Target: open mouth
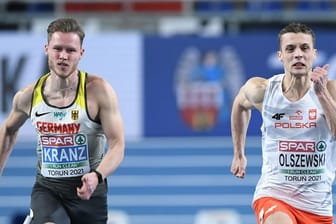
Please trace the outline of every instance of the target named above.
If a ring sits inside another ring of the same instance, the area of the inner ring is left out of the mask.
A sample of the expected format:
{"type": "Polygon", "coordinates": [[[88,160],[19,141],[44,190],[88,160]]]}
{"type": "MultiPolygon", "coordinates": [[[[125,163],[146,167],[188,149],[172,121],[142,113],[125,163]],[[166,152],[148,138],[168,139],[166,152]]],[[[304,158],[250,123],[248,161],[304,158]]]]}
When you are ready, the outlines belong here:
{"type": "Polygon", "coordinates": [[[298,69],[304,68],[305,66],[305,64],[301,62],[296,62],[298,63],[294,63],[293,66],[294,67],[298,69]]]}
{"type": "Polygon", "coordinates": [[[63,70],[68,68],[68,64],[64,63],[58,63],[57,65],[59,68],[63,70]]]}
{"type": "Polygon", "coordinates": [[[65,63],[59,63],[56,65],[61,66],[69,66],[65,63]]]}

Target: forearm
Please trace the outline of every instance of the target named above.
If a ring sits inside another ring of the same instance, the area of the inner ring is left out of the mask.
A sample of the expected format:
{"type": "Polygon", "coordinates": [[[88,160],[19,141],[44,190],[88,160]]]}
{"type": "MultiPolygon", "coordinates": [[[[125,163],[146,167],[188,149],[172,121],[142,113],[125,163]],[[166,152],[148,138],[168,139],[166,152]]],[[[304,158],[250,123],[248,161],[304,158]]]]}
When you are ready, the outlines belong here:
{"type": "Polygon", "coordinates": [[[3,125],[0,130],[0,175],[2,174],[4,167],[12,150],[17,136],[17,132],[14,132],[10,133],[7,129],[5,125],[3,125]]]}
{"type": "Polygon", "coordinates": [[[244,149],[245,147],[246,137],[248,126],[251,116],[251,112],[250,110],[246,110],[237,105],[233,107],[231,117],[231,132],[234,151],[234,156],[238,156],[239,157],[243,156],[245,153],[244,149]]]}
{"type": "Polygon", "coordinates": [[[323,91],[322,93],[318,95],[320,103],[323,109],[326,121],[329,128],[329,129],[333,135],[334,136],[336,137],[336,115],[335,117],[336,111],[336,103],[331,96],[328,91],[323,91]]]}
{"type": "Polygon", "coordinates": [[[107,151],[98,167],[97,166],[97,171],[101,173],[104,179],[113,173],[119,166],[123,160],[124,156],[124,146],[125,148],[124,142],[120,140],[121,141],[117,141],[109,146],[107,151]]]}

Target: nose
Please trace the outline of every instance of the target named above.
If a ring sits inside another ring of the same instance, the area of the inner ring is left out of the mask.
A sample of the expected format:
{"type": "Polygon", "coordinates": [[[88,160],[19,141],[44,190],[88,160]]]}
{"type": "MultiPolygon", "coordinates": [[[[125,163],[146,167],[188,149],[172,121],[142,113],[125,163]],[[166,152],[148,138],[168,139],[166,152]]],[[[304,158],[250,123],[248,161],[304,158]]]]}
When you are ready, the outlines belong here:
{"type": "Polygon", "coordinates": [[[303,55],[303,53],[301,49],[299,48],[298,47],[295,51],[294,57],[295,56],[297,58],[301,58],[303,55]]]}
{"type": "Polygon", "coordinates": [[[62,51],[59,56],[60,59],[63,60],[67,60],[68,56],[69,55],[65,52],[67,51],[62,51]]]}

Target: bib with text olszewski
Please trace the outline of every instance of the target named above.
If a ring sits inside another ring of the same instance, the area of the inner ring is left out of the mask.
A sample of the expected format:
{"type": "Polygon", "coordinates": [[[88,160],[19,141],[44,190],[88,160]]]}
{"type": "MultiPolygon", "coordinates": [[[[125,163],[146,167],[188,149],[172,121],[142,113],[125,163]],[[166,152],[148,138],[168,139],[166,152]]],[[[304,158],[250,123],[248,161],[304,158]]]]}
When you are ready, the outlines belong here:
{"type": "Polygon", "coordinates": [[[81,133],[77,135],[55,135],[51,136],[45,135],[40,136],[40,140],[42,152],[42,161],[41,172],[43,176],[48,177],[68,177],[79,176],[84,174],[90,170],[88,155],[87,137],[81,133]]]}
{"type": "Polygon", "coordinates": [[[284,140],[280,140],[278,150],[278,157],[279,171],[282,177],[285,182],[315,182],[325,180],[326,159],[326,155],[324,151],[326,150],[326,143],[323,141],[316,142],[314,141],[304,141],[284,140]]]}

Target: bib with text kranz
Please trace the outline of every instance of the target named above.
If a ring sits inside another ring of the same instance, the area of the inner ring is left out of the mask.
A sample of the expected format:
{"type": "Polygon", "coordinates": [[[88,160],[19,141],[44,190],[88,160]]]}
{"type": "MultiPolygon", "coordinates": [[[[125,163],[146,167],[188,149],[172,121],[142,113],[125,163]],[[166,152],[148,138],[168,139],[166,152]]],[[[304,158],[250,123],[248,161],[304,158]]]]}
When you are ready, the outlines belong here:
{"type": "Polygon", "coordinates": [[[48,177],[70,177],[81,176],[86,173],[90,170],[88,154],[87,138],[84,134],[72,135],[64,135],[60,134],[58,135],[41,135],[40,140],[42,152],[42,167],[41,171],[43,176],[48,177]]]}

